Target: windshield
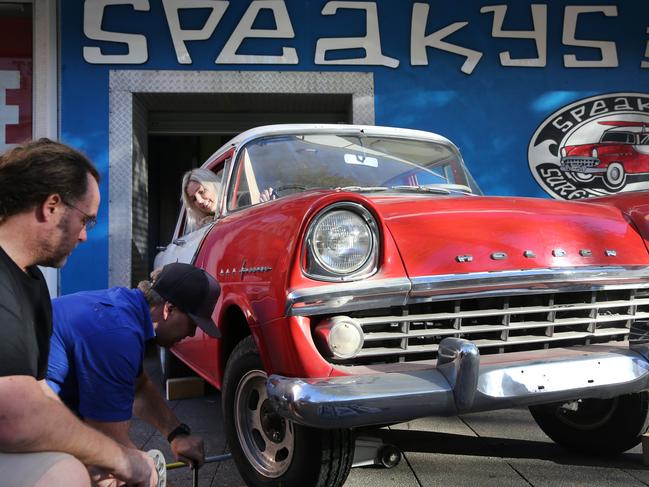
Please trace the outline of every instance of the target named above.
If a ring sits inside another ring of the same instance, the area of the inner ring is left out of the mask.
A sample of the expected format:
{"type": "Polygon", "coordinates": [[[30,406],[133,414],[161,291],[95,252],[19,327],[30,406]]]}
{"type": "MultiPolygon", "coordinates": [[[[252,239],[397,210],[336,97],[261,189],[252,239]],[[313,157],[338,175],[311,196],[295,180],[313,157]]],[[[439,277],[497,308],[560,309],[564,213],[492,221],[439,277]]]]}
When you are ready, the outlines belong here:
{"type": "Polygon", "coordinates": [[[618,143],[631,144],[634,142],[634,138],[633,134],[624,132],[605,132],[602,137],[602,142],[613,142],[618,143]]]}
{"type": "Polygon", "coordinates": [[[481,194],[480,190],[464,166],[458,154],[448,146],[440,143],[400,138],[357,135],[319,134],[274,136],[257,139],[247,145],[240,151],[229,196],[229,209],[238,208],[270,199],[301,191],[316,188],[345,188],[357,190],[401,190],[405,188],[439,190],[444,192],[481,194]]]}

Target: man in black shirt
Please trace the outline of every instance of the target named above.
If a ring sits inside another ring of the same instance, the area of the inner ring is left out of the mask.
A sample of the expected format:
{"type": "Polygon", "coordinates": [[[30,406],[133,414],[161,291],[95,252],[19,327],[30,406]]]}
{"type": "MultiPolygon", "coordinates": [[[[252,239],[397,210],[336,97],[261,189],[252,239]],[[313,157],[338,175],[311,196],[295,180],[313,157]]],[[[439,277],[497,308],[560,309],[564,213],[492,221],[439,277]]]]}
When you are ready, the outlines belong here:
{"type": "Polygon", "coordinates": [[[148,487],[155,486],[158,480],[152,460],[142,452],[122,446],[78,420],[60,401],[43,380],[46,373],[52,324],[49,294],[38,265],[61,267],[77,244],[86,240],[87,230],[94,224],[99,204],[98,172],[85,156],[62,144],[44,139],[19,146],[0,156],[0,480],[3,487],[26,486],[89,486],[89,470],[95,479],[119,479],[133,485],[148,487]]]}

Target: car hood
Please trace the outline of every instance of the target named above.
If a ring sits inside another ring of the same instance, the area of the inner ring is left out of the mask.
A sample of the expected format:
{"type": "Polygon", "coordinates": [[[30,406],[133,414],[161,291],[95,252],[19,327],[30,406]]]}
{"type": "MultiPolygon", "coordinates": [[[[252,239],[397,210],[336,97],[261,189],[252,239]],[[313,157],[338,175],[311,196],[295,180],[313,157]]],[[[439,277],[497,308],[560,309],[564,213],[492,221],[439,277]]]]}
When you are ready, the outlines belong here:
{"type": "Polygon", "coordinates": [[[605,204],[585,203],[523,198],[472,197],[391,196],[376,196],[372,198],[398,248],[407,271],[411,277],[428,275],[576,266],[649,265],[649,258],[644,240],[619,209],[605,204]]]}
{"type": "Polygon", "coordinates": [[[574,145],[569,146],[565,146],[565,149],[568,154],[575,152],[580,153],[591,153],[592,149],[597,147],[601,147],[601,144],[595,143],[590,143],[586,144],[574,145]]]}

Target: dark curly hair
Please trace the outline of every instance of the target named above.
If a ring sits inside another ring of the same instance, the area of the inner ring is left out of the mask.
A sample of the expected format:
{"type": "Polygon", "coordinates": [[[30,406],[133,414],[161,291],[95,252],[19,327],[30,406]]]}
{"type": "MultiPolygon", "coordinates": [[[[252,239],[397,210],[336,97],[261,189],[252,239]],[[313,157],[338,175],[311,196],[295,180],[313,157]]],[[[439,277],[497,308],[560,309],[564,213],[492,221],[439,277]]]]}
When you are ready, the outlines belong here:
{"type": "Polygon", "coordinates": [[[72,204],[84,196],[87,190],[87,173],[91,174],[99,184],[100,174],[87,157],[78,151],[64,144],[45,138],[36,140],[29,141],[15,147],[0,156],[0,221],[13,215],[21,213],[43,203],[50,194],[59,194],[63,201],[72,204]]]}

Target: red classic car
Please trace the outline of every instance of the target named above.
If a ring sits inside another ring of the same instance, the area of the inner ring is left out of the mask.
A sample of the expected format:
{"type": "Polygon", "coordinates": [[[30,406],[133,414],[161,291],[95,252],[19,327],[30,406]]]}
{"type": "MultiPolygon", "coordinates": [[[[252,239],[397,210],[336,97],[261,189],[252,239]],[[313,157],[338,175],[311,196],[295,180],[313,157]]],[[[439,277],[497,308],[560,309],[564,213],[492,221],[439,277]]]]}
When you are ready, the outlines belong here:
{"type": "Polygon", "coordinates": [[[603,133],[599,142],[595,143],[576,145],[567,145],[561,148],[561,162],[560,169],[574,177],[578,181],[587,182],[597,177],[601,177],[606,188],[612,191],[617,191],[624,187],[627,181],[627,175],[649,175],[649,124],[642,123],[609,121],[601,121],[600,125],[610,125],[614,126],[603,133]]]}
{"type": "Polygon", "coordinates": [[[342,485],[354,461],[356,428],[397,423],[421,417],[528,405],[541,428],[559,444],[582,451],[619,452],[637,445],[648,424],[649,354],[644,332],[649,321],[649,194],[638,192],[572,202],[543,199],[484,197],[468,172],[456,147],[444,137],[421,131],[365,126],[325,125],[282,125],[257,128],[240,134],[213,155],[203,166],[222,176],[224,189],[215,221],[191,233],[184,233],[185,213],[181,213],[172,243],[156,258],[156,265],[178,260],[191,262],[217,276],[223,289],[214,313],[223,337],[217,340],[200,333],[176,345],[172,353],[221,391],[227,439],[240,473],[249,485],[334,486],[342,485]],[[271,192],[276,198],[264,202],[261,194],[271,192]]]}

